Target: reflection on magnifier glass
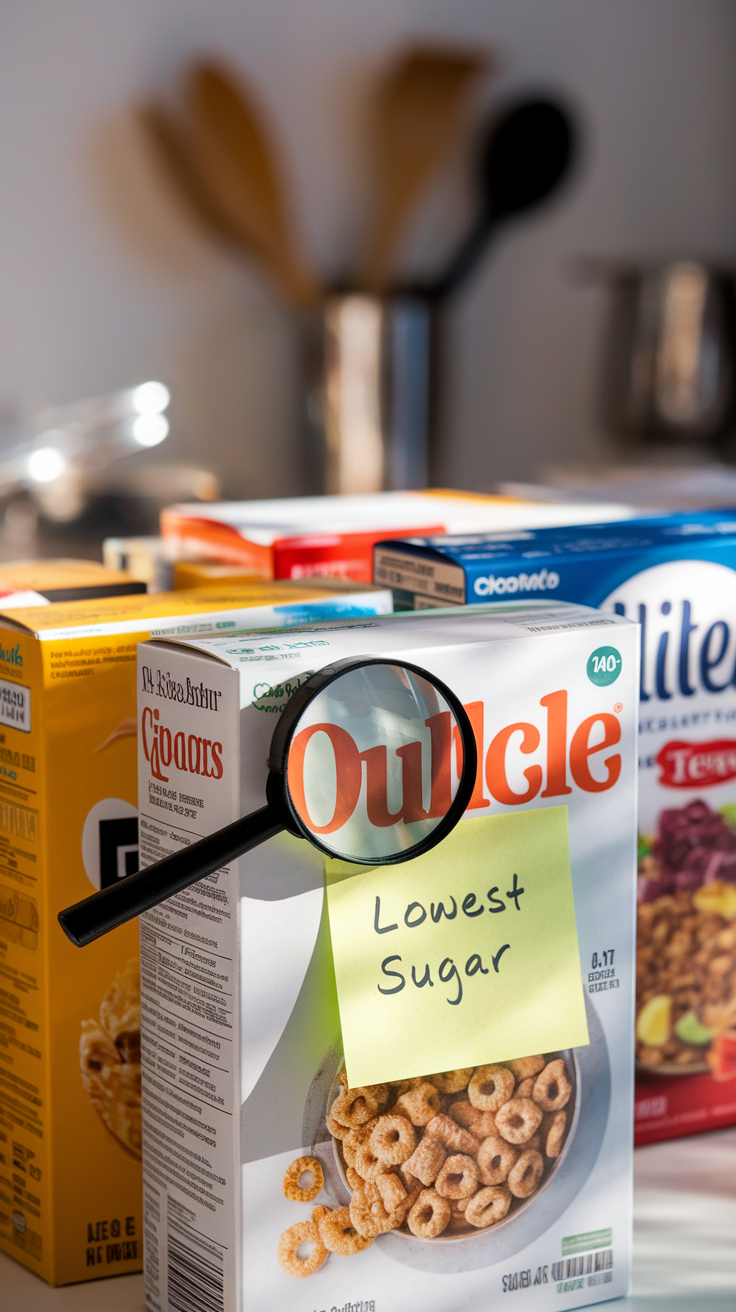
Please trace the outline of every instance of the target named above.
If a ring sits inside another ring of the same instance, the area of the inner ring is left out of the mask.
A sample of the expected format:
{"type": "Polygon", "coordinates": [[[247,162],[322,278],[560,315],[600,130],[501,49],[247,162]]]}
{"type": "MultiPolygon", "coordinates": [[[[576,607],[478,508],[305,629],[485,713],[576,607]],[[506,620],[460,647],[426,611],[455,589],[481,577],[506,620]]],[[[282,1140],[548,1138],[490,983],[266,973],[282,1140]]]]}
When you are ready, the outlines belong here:
{"type": "Polygon", "coordinates": [[[58,914],[63,929],[75,944],[83,946],[208,875],[283,830],[304,838],[328,855],[360,864],[391,864],[412,859],[439,843],[459,821],[470,799],[477,771],[477,752],[470,722],[458,698],[444,683],[420,667],[407,662],[365,657],[341,661],[314,673],[289,700],[275,728],[271,744],[265,807],[184,849],[104,889],[58,914]]]}

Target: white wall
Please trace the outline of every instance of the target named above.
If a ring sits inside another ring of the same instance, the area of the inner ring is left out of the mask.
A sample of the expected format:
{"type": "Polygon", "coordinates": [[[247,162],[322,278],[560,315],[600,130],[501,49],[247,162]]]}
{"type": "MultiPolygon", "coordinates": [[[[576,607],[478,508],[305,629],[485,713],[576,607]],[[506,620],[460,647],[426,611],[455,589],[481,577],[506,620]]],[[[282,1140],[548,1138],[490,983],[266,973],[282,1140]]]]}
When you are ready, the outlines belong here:
{"type": "MultiPolygon", "coordinates": [[[[152,91],[168,92],[184,59],[205,50],[222,55],[247,72],[271,111],[287,157],[299,222],[312,258],[326,271],[339,269],[348,257],[366,205],[361,168],[366,99],[375,69],[397,42],[423,34],[495,45],[504,64],[493,93],[534,85],[562,89],[579,104],[588,121],[587,163],[575,187],[555,208],[506,235],[455,309],[450,328],[453,385],[446,418],[446,481],[478,487],[500,477],[525,477],[546,459],[586,457],[601,447],[593,397],[605,293],[571,278],[568,262],[579,253],[646,257],[695,252],[727,259],[736,258],[736,12],[729,0],[422,0],[7,0],[0,16],[0,408],[43,397],[58,402],[157,375],[171,384],[175,398],[169,455],[209,462],[233,493],[261,496],[299,491],[293,326],[268,284],[215,249],[177,210],[145,153],[131,117],[131,105],[152,91]]],[[[460,213],[445,195],[416,231],[406,253],[426,264],[441,216],[460,213]]]]}

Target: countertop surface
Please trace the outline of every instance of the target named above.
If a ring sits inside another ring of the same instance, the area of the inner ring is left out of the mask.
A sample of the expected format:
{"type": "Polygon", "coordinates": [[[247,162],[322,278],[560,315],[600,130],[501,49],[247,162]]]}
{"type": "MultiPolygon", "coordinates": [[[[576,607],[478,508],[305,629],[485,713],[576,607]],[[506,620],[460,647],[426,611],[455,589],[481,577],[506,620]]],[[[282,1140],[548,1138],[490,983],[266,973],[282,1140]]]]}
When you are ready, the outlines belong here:
{"type": "MultiPolygon", "coordinates": [[[[617,1300],[614,1306],[624,1312],[733,1312],[736,1307],[736,1128],[638,1149],[635,1155],[635,1219],[633,1293],[629,1298],[617,1300]]],[[[143,1277],[136,1275],[53,1289],[13,1261],[0,1255],[0,1305],[9,1312],[144,1312],[143,1277]]]]}

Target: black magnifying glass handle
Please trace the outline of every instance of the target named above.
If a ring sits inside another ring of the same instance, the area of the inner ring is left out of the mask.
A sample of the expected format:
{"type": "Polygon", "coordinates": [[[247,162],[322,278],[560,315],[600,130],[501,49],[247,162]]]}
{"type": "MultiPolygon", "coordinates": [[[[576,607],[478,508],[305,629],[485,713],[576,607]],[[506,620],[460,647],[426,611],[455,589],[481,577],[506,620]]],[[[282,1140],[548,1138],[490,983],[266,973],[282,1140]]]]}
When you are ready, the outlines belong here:
{"type": "Polygon", "coordinates": [[[84,946],[207,876],[283,830],[285,826],[274,808],[268,805],[257,811],[94,894],[61,912],[57,919],[74,945],[84,946]]]}

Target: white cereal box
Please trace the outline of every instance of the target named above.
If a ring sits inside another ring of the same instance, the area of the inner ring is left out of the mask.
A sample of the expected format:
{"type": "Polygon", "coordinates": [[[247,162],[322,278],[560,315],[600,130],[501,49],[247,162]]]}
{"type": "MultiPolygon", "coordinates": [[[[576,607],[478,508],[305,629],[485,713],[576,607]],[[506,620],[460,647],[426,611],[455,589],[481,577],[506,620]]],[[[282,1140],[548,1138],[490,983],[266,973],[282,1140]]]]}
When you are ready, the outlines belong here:
{"type": "MultiPolygon", "coordinates": [[[[487,1306],[512,1291],[517,1312],[573,1308],[627,1294],[630,1276],[633,1079],[632,1029],[636,859],[636,756],[638,627],[625,618],[570,605],[525,603],[331,622],[257,637],[142,643],[138,649],[139,810],[142,863],[154,861],[264,805],[270,741],[279,713],[309,673],[338,660],[368,655],[412,662],[448,684],[466,707],[478,749],[478,773],[469,806],[456,828],[433,850],[400,865],[340,867],[303,839],[283,833],[141,917],[144,1186],[147,1307],[185,1312],[435,1312],[487,1306]],[[188,683],[201,693],[192,705],[177,695],[188,683]],[[355,1026],[356,988],[363,1020],[355,1026]]],[[[436,739],[420,731],[415,759],[434,779],[453,764],[428,759],[436,739]]],[[[395,775],[387,809],[403,806],[395,775]]],[[[342,783],[338,759],[332,770],[337,799],[342,783]]]]}

